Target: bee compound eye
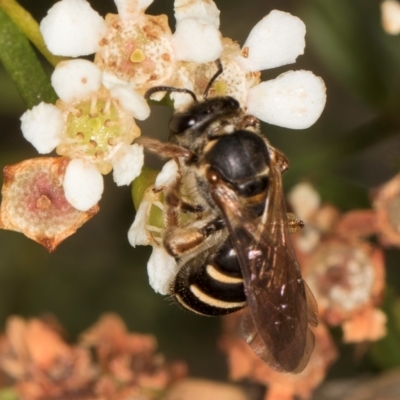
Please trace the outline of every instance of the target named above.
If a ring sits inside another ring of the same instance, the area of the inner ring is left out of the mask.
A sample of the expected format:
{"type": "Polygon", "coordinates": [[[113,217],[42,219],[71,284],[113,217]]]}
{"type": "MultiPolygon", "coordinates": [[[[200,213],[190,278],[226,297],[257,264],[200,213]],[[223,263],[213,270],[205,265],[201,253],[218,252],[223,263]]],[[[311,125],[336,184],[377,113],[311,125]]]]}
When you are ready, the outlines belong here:
{"type": "Polygon", "coordinates": [[[196,119],[192,114],[188,114],[184,113],[182,114],[177,114],[173,116],[170,122],[170,126],[169,126],[172,133],[177,134],[183,133],[183,132],[192,127],[196,124],[196,119]]]}

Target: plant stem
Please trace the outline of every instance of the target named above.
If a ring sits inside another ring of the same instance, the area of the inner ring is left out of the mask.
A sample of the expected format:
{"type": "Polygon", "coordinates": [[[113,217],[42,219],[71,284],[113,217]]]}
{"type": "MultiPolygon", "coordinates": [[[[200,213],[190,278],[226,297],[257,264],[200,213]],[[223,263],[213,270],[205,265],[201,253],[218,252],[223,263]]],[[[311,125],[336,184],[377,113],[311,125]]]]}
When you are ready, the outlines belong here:
{"type": "Polygon", "coordinates": [[[56,56],[49,52],[45,44],[39,28],[39,25],[29,12],[22,7],[16,0],[0,0],[0,7],[14,23],[26,36],[36,47],[43,56],[54,66],[65,58],[63,57],[56,56]]]}

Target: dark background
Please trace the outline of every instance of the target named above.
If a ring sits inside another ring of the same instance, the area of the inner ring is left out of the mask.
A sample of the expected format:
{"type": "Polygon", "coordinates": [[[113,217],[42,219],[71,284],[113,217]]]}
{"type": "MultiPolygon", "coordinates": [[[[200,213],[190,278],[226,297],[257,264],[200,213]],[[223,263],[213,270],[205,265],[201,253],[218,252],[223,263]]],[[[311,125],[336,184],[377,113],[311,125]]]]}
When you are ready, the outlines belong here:
{"type": "MultiPolygon", "coordinates": [[[[273,9],[287,11],[302,18],[307,26],[306,51],[295,64],[263,72],[263,79],[271,79],[289,69],[307,69],[322,77],[326,83],[328,98],[326,108],[321,118],[312,128],[302,131],[293,131],[268,125],[262,128],[272,144],[285,152],[291,163],[291,169],[285,176],[286,189],[303,180],[313,183],[323,198],[344,210],[369,207],[369,189],[380,185],[399,171],[400,159],[399,113],[400,109],[400,38],[387,35],[381,28],[379,2],[374,0],[305,0],[299,1],[279,0],[215,0],[221,11],[221,32],[243,44],[252,26],[273,9]]],[[[164,297],[154,293],[147,283],[146,264],[151,248],[131,248],[127,240],[127,232],[135,216],[129,188],[117,188],[108,175],[99,214],[68,239],[52,254],[48,254],[41,246],[14,232],[0,230],[0,327],[10,314],[34,316],[49,312],[55,315],[70,333],[71,340],[95,321],[103,312],[113,311],[120,315],[131,330],[157,335],[160,350],[170,359],[183,359],[188,362],[191,375],[225,380],[227,372],[226,361],[217,346],[221,320],[195,316],[180,310],[164,297]]],[[[32,146],[23,139],[19,126],[19,117],[26,109],[12,83],[0,66],[0,167],[38,156],[32,146]]],[[[343,358],[332,371],[330,376],[343,377],[366,371],[378,371],[377,365],[367,359],[360,363],[353,360],[351,346],[342,348],[343,358]]],[[[167,139],[167,126],[170,110],[155,106],[150,120],[142,124],[144,135],[167,139]]],[[[53,1],[23,0],[22,4],[40,21],[53,1]]],[[[399,286],[399,254],[393,249],[388,260],[388,277],[393,286],[399,286]]],[[[172,0],[155,0],[148,12],[152,14],[167,13],[173,25],[172,0]]],[[[90,0],[92,6],[104,16],[108,12],[116,12],[112,1],[90,0]]]]}

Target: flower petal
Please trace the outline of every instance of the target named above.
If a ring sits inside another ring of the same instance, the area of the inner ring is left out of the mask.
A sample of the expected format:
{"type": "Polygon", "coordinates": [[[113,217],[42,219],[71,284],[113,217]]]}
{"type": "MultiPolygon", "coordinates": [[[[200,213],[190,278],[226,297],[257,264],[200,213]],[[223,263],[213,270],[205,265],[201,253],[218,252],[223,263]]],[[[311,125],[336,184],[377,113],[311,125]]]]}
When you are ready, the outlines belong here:
{"type": "Polygon", "coordinates": [[[314,124],[321,114],[324,108],[326,101],[326,88],[322,78],[315,76],[311,71],[291,71],[282,74],[275,79],[260,84],[250,89],[249,89],[247,101],[247,112],[268,123],[292,129],[304,129],[309,127],[314,124]]]}
{"type": "Polygon", "coordinates": [[[40,29],[47,47],[55,55],[76,57],[91,54],[96,52],[98,48],[98,44],[105,32],[106,26],[102,17],[94,10],[86,0],[63,0],[58,2],[48,11],[47,15],[41,22],[40,29]]]}
{"type": "Polygon", "coordinates": [[[392,0],[386,0],[381,3],[382,25],[386,32],[393,35],[396,35],[400,33],[400,5],[398,1],[392,0]]]}
{"type": "Polygon", "coordinates": [[[273,10],[257,24],[256,24],[250,33],[243,47],[243,55],[237,58],[242,67],[251,72],[277,67],[295,62],[296,58],[300,55],[304,53],[305,43],[305,35],[306,29],[304,23],[298,18],[288,13],[276,10],[273,10]]]}
{"type": "Polygon", "coordinates": [[[167,253],[162,247],[153,247],[153,251],[148,262],[147,267],[149,278],[149,282],[151,287],[158,293],[165,295],[170,293],[170,287],[173,280],[179,269],[174,258],[167,253]]]}
{"type": "Polygon", "coordinates": [[[218,29],[213,25],[198,19],[192,18],[187,18],[177,23],[176,30],[171,39],[177,60],[179,60],[200,63],[205,63],[213,61],[220,57],[223,49],[221,35],[218,29]]]}
{"type": "Polygon", "coordinates": [[[97,204],[101,197],[104,189],[103,177],[94,165],[86,161],[78,159],[73,159],[67,166],[63,184],[66,199],[75,209],[82,211],[87,211],[96,204],[97,204]]]}
{"type": "Polygon", "coordinates": [[[114,0],[118,10],[118,13],[121,19],[131,18],[140,13],[144,13],[145,10],[152,4],[154,0],[114,0]]]}
{"type": "Polygon", "coordinates": [[[110,91],[111,96],[117,99],[122,107],[132,115],[136,119],[140,120],[144,120],[148,118],[150,114],[150,108],[144,97],[128,86],[123,86],[119,85],[111,88],[110,91]]]}
{"type": "Polygon", "coordinates": [[[176,21],[179,22],[187,18],[194,18],[201,19],[208,23],[212,24],[214,26],[218,29],[220,25],[220,20],[219,18],[220,12],[213,0],[175,0],[174,4],[175,16],[176,21]]]}
{"type": "Polygon", "coordinates": [[[171,185],[177,180],[178,176],[178,171],[179,171],[177,162],[173,159],[164,164],[164,165],[160,173],[158,174],[154,185],[155,189],[160,190],[171,185]]]}
{"type": "Polygon", "coordinates": [[[294,186],[291,190],[288,195],[288,200],[293,209],[294,213],[301,219],[304,221],[308,221],[311,215],[315,213],[319,209],[321,205],[321,199],[318,193],[311,184],[307,183],[301,183],[294,186]]]}
{"type": "Polygon", "coordinates": [[[96,65],[89,61],[81,59],[60,62],[54,71],[51,78],[52,85],[60,99],[65,102],[69,103],[75,100],[84,98],[96,91],[101,87],[102,72],[96,65]]]}
{"type": "Polygon", "coordinates": [[[113,177],[118,186],[128,185],[140,174],[142,167],[144,163],[144,154],[143,147],[137,144],[134,144],[130,146],[121,146],[112,158],[113,170],[113,177]]]}
{"type": "Polygon", "coordinates": [[[41,154],[49,153],[54,150],[56,146],[60,143],[63,132],[65,128],[65,124],[62,112],[54,105],[41,102],[40,104],[25,112],[21,117],[21,128],[23,135],[37,150],[41,154]]]}
{"type": "Polygon", "coordinates": [[[148,237],[146,229],[147,219],[147,215],[149,211],[151,204],[147,201],[143,199],[141,202],[139,207],[136,213],[134,221],[128,232],[128,240],[132,247],[136,247],[138,245],[149,245],[150,241],[148,237]]]}

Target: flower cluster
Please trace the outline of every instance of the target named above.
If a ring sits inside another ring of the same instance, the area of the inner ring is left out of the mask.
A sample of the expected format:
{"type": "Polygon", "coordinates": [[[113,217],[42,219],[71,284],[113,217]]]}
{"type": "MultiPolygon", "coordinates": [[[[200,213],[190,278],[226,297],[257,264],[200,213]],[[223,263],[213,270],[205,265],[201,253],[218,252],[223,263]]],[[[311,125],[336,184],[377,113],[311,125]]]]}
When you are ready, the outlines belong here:
{"type": "Polygon", "coordinates": [[[156,341],[153,336],[129,333],[121,319],[113,314],[106,314],[91,328],[83,333],[77,345],[68,345],[62,336],[62,329],[54,319],[34,319],[26,321],[19,317],[9,317],[6,326],[6,334],[0,338],[0,370],[13,380],[13,389],[19,398],[29,400],[64,399],[87,400],[121,400],[136,399],[151,400],[157,398],[172,384],[186,375],[186,366],[180,362],[167,364],[161,354],[155,353],[156,341]],[[94,361],[92,354],[96,356],[94,361]]]}
{"type": "MultiPolygon", "coordinates": [[[[104,20],[85,0],[61,0],[53,6],[39,25],[47,47],[53,54],[70,57],[78,57],[94,54],[94,62],[77,58],[59,63],[52,75],[52,84],[59,98],[56,104],[40,103],[21,117],[23,135],[42,155],[56,150],[59,155],[70,158],[62,185],[66,199],[77,210],[86,212],[96,205],[102,196],[103,182],[101,175],[113,171],[114,180],[119,185],[130,184],[140,173],[144,160],[142,146],[132,143],[141,133],[134,120],[146,119],[151,111],[143,96],[146,90],[158,85],[167,85],[191,90],[201,98],[207,85],[215,71],[215,60],[220,59],[223,65],[223,72],[208,91],[208,95],[230,95],[239,100],[243,108],[263,121],[295,129],[302,129],[311,125],[317,120],[325,105],[325,87],[323,81],[308,71],[290,71],[271,81],[260,83],[260,71],[294,62],[304,51],[305,26],[300,19],[284,12],[272,11],[253,28],[243,46],[221,35],[219,28],[219,11],[212,0],[174,0],[176,28],[172,33],[165,15],[153,16],[145,13],[152,0],[120,0],[116,2],[118,14],[108,14],[104,20]]],[[[175,109],[186,107],[191,97],[181,93],[172,94],[175,109]]],[[[159,100],[163,92],[154,97],[159,100]]]]}

